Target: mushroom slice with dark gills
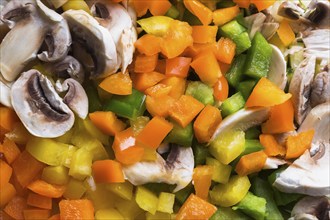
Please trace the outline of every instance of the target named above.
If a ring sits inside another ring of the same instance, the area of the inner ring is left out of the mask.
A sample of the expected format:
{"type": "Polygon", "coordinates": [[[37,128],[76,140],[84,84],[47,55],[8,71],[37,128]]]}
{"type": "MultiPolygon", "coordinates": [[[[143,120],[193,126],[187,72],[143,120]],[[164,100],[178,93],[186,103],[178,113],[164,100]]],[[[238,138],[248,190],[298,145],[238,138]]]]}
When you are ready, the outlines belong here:
{"type": "Polygon", "coordinates": [[[324,29],[329,29],[330,27],[330,21],[329,23],[330,15],[330,5],[329,1],[323,0],[312,0],[308,6],[308,9],[304,15],[304,17],[305,17],[309,20],[315,25],[319,28],[324,29]]]}
{"type": "Polygon", "coordinates": [[[109,31],[98,23],[96,19],[83,10],[68,10],[61,15],[67,20],[72,34],[73,41],[78,43],[85,48],[90,53],[94,63],[94,68],[91,74],[91,78],[96,78],[103,77],[110,74],[115,73],[118,69],[120,64],[118,62],[116,48],[114,41],[109,31]]]}
{"type": "Polygon", "coordinates": [[[291,212],[291,218],[288,219],[290,220],[326,220],[330,219],[330,199],[325,196],[306,196],[297,202],[293,208],[291,212]]]}
{"type": "Polygon", "coordinates": [[[314,107],[318,105],[326,102],[330,102],[330,71],[328,70],[329,71],[324,71],[316,75],[313,81],[311,94],[310,98],[311,102],[311,106],[314,107]]]}
{"type": "Polygon", "coordinates": [[[294,108],[294,115],[296,123],[300,125],[310,110],[310,97],[311,89],[315,71],[316,57],[311,55],[301,62],[295,71],[291,80],[289,87],[289,91],[292,95],[292,100],[294,108]]]}
{"type": "Polygon", "coordinates": [[[74,122],[74,114],[64,102],[60,96],[56,92],[50,80],[36,70],[32,69],[22,74],[12,86],[11,95],[12,105],[18,116],[29,132],[34,135],[40,137],[47,137],[49,138],[61,136],[73,126],[74,122]]]}
{"type": "Polygon", "coordinates": [[[180,147],[176,145],[173,145],[169,154],[166,160],[158,153],[156,161],[143,161],[136,163],[132,165],[123,167],[124,174],[126,179],[135,185],[140,185],[151,182],[172,184],[176,184],[176,188],[173,190],[176,192],[184,188],[191,182],[193,173],[194,163],[194,158],[193,153],[191,147],[180,147]]]}
{"type": "Polygon", "coordinates": [[[68,25],[62,16],[49,9],[39,0],[13,0],[4,6],[1,12],[0,19],[12,29],[9,32],[2,41],[0,47],[0,72],[5,81],[14,81],[28,63],[39,56],[39,58],[45,61],[55,61],[64,58],[67,54],[71,41],[71,37],[68,25]],[[47,49],[38,55],[38,52],[44,42],[47,44],[47,49]]]}

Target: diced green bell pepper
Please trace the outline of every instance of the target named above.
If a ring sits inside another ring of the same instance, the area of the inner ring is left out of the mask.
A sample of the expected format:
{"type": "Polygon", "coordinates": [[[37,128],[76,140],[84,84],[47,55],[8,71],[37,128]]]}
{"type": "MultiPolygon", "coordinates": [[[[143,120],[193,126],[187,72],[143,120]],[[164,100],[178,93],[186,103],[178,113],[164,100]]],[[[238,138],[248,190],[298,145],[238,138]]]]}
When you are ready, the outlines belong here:
{"type": "Polygon", "coordinates": [[[59,185],[64,185],[69,181],[69,177],[68,172],[69,172],[68,168],[65,167],[61,165],[59,166],[48,166],[44,168],[42,172],[41,179],[42,179],[49,183],[59,185]]]}
{"type": "Polygon", "coordinates": [[[244,73],[248,76],[258,80],[262,77],[267,77],[271,60],[272,54],[272,49],[270,45],[260,32],[257,32],[252,40],[252,45],[250,49],[249,49],[247,53],[247,57],[245,67],[245,71],[244,73]]]}
{"type": "Polygon", "coordinates": [[[137,118],[138,116],[142,116],[146,108],[145,106],[145,102],[146,96],[141,92],[135,89],[132,89],[132,94],[128,95],[113,95],[111,99],[107,100],[104,106],[104,110],[107,111],[111,111],[120,116],[123,117],[133,120],[137,118]]]}
{"type": "Polygon", "coordinates": [[[114,208],[109,208],[105,209],[101,209],[95,212],[95,219],[98,220],[125,220],[125,219],[121,214],[119,211],[114,208]]]}
{"type": "Polygon", "coordinates": [[[245,100],[247,100],[251,93],[253,89],[257,82],[258,81],[252,80],[245,80],[247,81],[243,81],[238,84],[237,89],[241,93],[245,100]]]}
{"type": "Polygon", "coordinates": [[[215,159],[210,157],[207,157],[206,160],[206,164],[214,167],[213,171],[212,180],[216,182],[225,184],[228,182],[232,169],[233,168],[229,165],[222,164],[222,163],[215,159]]]}
{"type": "Polygon", "coordinates": [[[195,166],[200,165],[201,165],[205,164],[206,160],[206,158],[210,155],[209,150],[205,145],[198,143],[195,139],[193,142],[192,148],[194,156],[194,160],[195,166]]]}
{"type": "Polygon", "coordinates": [[[218,207],[217,211],[213,214],[209,220],[249,220],[252,218],[250,218],[239,211],[238,210],[234,210],[230,207],[218,207]]]}
{"type": "Polygon", "coordinates": [[[234,59],[229,70],[228,71],[225,76],[227,80],[230,85],[236,88],[241,80],[242,82],[244,68],[246,57],[246,55],[245,54],[241,54],[234,59]]]}
{"type": "Polygon", "coordinates": [[[101,110],[102,106],[97,89],[97,88],[92,80],[91,80],[84,82],[83,86],[86,92],[88,98],[88,102],[89,112],[94,112],[100,110],[101,110]]]}
{"type": "Polygon", "coordinates": [[[231,39],[234,41],[236,45],[236,49],[235,53],[238,54],[240,54],[247,50],[251,47],[251,41],[247,32],[246,31],[231,39]]]}
{"type": "Polygon", "coordinates": [[[187,86],[185,93],[187,95],[193,96],[196,99],[205,105],[212,105],[214,104],[213,89],[207,85],[199,81],[190,81],[187,86]]]}
{"type": "Polygon", "coordinates": [[[223,102],[220,107],[222,117],[224,118],[234,113],[243,108],[244,108],[245,102],[244,98],[240,92],[237,92],[223,102]]]}
{"type": "Polygon", "coordinates": [[[133,186],[130,182],[126,181],[123,183],[110,183],[106,185],[106,188],[110,191],[122,198],[127,200],[131,200],[133,195],[133,186]]]}
{"type": "Polygon", "coordinates": [[[244,198],[236,205],[233,208],[233,210],[241,210],[241,211],[254,219],[258,220],[262,220],[265,218],[266,214],[266,201],[264,198],[256,196],[253,193],[249,192],[248,192],[244,198]]]}
{"type": "Polygon", "coordinates": [[[91,176],[92,171],[91,166],[92,166],[93,154],[89,151],[83,148],[79,148],[73,155],[71,162],[69,171],[69,175],[79,180],[82,180],[89,176],[91,176]]]}
{"type": "Polygon", "coordinates": [[[228,164],[240,155],[244,150],[245,143],[244,132],[240,130],[233,130],[226,132],[219,135],[212,141],[209,147],[209,150],[212,156],[213,156],[222,163],[224,164],[228,164]]]}
{"type": "Polygon", "coordinates": [[[152,214],[155,214],[157,210],[158,204],[158,198],[154,193],[142,186],[137,186],[135,198],[136,203],[138,204],[140,208],[152,214]]]}
{"type": "Polygon", "coordinates": [[[245,138],[248,139],[259,139],[259,135],[261,134],[260,127],[254,126],[256,127],[252,127],[245,131],[245,138]]]}
{"type": "Polygon", "coordinates": [[[170,132],[165,139],[166,142],[177,144],[183,146],[189,147],[192,145],[193,137],[193,127],[192,123],[190,123],[185,127],[184,128],[182,127],[178,124],[174,122],[173,123],[173,128],[170,132]]]}
{"type": "Polygon", "coordinates": [[[169,214],[173,213],[173,208],[175,200],[175,194],[163,192],[162,191],[159,195],[159,199],[157,209],[157,211],[165,213],[169,213],[169,214]]]}
{"type": "Polygon", "coordinates": [[[167,16],[151,16],[153,17],[144,18],[136,21],[146,33],[151,34],[158,36],[162,36],[166,33],[170,26],[173,20],[174,19],[167,16]]]}
{"type": "Polygon", "coordinates": [[[86,191],[86,187],[84,185],[83,181],[77,180],[71,177],[66,187],[65,191],[63,195],[64,198],[69,199],[78,199],[82,198],[82,197],[86,191]]]}
{"type": "Polygon", "coordinates": [[[180,15],[180,13],[176,6],[172,5],[168,10],[165,15],[166,16],[170,17],[174,19],[177,19],[180,15]]]}

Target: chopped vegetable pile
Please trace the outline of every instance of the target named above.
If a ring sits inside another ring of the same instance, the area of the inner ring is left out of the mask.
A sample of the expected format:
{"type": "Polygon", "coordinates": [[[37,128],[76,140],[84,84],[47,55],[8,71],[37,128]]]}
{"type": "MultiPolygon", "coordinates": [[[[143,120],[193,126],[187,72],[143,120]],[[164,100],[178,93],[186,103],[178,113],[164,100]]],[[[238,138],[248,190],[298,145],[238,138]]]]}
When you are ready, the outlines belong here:
{"type": "Polygon", "coordinates": [[[330,219],[330,126],[330,3],[326,0],[134,0],[1,0],[0,5],[0,205],[0,219],[99,220],[118,219],[173,219],[180,220],[205,219],[216,220],[239,219],[274,220],[289,219],[330,219]]]}

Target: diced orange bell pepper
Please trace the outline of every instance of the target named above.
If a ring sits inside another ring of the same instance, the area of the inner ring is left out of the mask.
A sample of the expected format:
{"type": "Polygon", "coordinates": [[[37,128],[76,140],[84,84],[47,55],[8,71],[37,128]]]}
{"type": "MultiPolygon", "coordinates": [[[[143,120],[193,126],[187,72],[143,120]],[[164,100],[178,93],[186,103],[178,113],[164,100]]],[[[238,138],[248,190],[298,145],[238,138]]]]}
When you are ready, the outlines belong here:
{"type": "Polygon", "coordinates": [[[212,21],[212,11],[198,0],[184,0],[183,2],[186,8],[200,20],[203,25],[209,25],[212,21]]]}
{"type": "Polygon", "coordinates": [[[132,81],[128,73],[124,73],[118,72],[120,73],[113,74],[105,78],[99,85],[102,89],[112,94],[123,95],[127,95],[132,94],[132,81]]]}
{"type": "Polygon", "coordinates": [[[20,153],[20,149],[18,147],[15,142],[5,137],[3,143],[4,144],[0,144],[0,152],[4,154],[5,157],[7,162],[10,164],[18,157],[20,153]]]}
{"type": "Polygon", "coordinates": [[[278,30],[277,28],[277,33],[280,39],[286,48],[287,47],[295,40],[295,35],[290,25],[287,20],[283,20],[280,24],[278,30]]]}
{"type": "Polygon", "coordinates": [[[235,55],[236,45],[233,41],[228,38],[220,38],[215,47],[214,53],[218,61],[223,62],[221,63],[231,64],[233,59],[235,55]]]}
{"type": "Polygon", "coordinates": [[[158,54],[153,55],[149,56],[144,55],[140,54],[138,55],[137,55],[134,61],[134,72],[139,73],[150,72],[154,71],[157,65],[158,58],[158,54]]]}
{"type": "Polygon", "coordinates": [[[11,218],[16,219],[24,219],[23,212],[23,210],[27,208],[27,203],[25,198],[18,196],[14,196],[3,209],[11,218]]]}
{"type": "Polygon", "coordinates": [[[87,199],[80,199],[78,200],[61,200],[59,203],[60,214],[61,220],[73,220],[71,219],[80,220],[94,220],[94,207],[92,201],[91,201],[87,199]]]}
{"type": "Polygon", "coordinates": [[[274,4],[276,0],[250,0],[252,4],[253,4],[257,7],[258,11],[261,11],[269,7],[274,4]]]}
{"type": "Polygon", "coordinates": [[[207,105],[201,112],[196,119],[193,126],[194,128],[194,133],[199,143],[205,143],[209,141],[215,130],[217,126],[221,121],[222,119],[221,114],[219,109],[213,106],[209,105],[207,105]]]}
{"type": "Polygon", "coordinates": [[[268,107],[278,105],[283,103],[290,99],[292,95],[290,93],[286,93],[274,84],[271,81],[264,77],[262,77],[258,82],[254,88],[247,101],[245,107],[268,107]]]}
{"type": "Polygon", "coordinates": [[[132,0],[132,3],[136,13],[137,13],[137,16],[140,17],[146,14],[151,4],[151,1],[147,0],[132,0]]]}
{"type": "Polygon", "coordinates": [[[159,59],[157,62],[157,67],[156,65],[155,71],[160,73],[165,74],[166,70],[166,59],[159,59]]]}
{"type": "Polygon", "coordinates": [[[196,57],[191,64],[191,66],[195,71],[201,80],[203,82],[209,85],[209,86],[213,86],[217,81],[220,76],[221,78],[221,71],[217,60],[214,54],[211,50],[206,50],[196,57]]]}
{"type": "Polygon", "coordinates": [[[221,62],[218,62],[222,73],[224,75],[227,73],[231,66],[232,65],[221,62]]]}
{"type": "Polygon", "coordinates": [[[213,23],[217,26],[221,26],[230,21],[234,19],[240,12],[239,6],[237,5],[234,6],[225,8],[218,9],[214,11],[213,12],[213,23]]]}
{"type": "Polygon", "coordinates": [[[167,14],[166,13],[172,5],[169,1],[170,0],[158,0],[156,1],[151,1],[149,9],[151,14],[155,16],[159,16],[167,14]]]}
{"type": "Polygon", "coordinates": [[[137,73],[132,75],[133,83],[134,88],[142,92],[148,88],[155,85],[159,82],[165,78],[165,75],[158,72],[152,71],[153,72],[137,73]]]}
{"type": "Polygon", "coordinates": [[[50,210],[40,209],[27,209],[23,210],[23,215],[25,220],[29,220],[44,219],[48,219],[51,213],[50,210]]]}
{"type": "Polygon", "coordinates": [[[127,128],[127,129],[120,132],[116,133],[114,141],[112,147],[114,151],[116,159],[120,162],[126,165],[134,164],[142,159],[144,152],[144,148],[140,146],[136,145],[136,139],[135,139],[133,131],[131,127],[127,128]]]}
{"type": "Polygon", "coordinates": [[[192,35],[194,43],[204,44],[207,43],[213,43],[215,42],[218,29],[218,27],[216,26],[211,26],[200,25],[196,26],[192,26],[192,35]]]}
{"type": "Polygon", "coordinates": [[[234,2],[241,8],[249,8],[250,2],[250,0],[233,0],[233,2],[234,2]]]}
{"type": "Polygon", "coordinates": [[[159,83],[155,85],[151,87],[150,87],[144,91],[145,94],[153,97],[159,97],[164,96],[169,94],[172,88],[172,86],[163,84],[161,83],[159,83]]]}
{"type": "Polygon", "coordinates": [[[208,219],[217,211],[217,207],[193,194],[190,194],[190,195],[181,207],[178,212],[176,216],[176,220],[195,219],[207,220],[208,219]]]}
{"type": "Polygon", "coordinates": [[[93,163],[92,168],[93,176],[96,183],[118,183],[125,182],[121,164],[119,162],[112,160],[98,160],[93,163]]]}
{"type": "Polygon", "coordinates": [[[134,45],[135,45],[135,48],[142,54],[146,54],[144,55],[151,56],[157,54],[160,52],[161,52],[160,43],[162,39],[163,38],[150,34],[145,34],[136,41],[134,45]]]}
{"type": "Polygon", "coordinates": [[[19,120],[14,110],[10,108],[6,107],[0,107],[0,116],[1,114],[0,121],[0,127],[1,133],[9,132],[9,131],[13,130],[15,123],[19,121],[19,120]]]}
{"type": "Polygon", "coordinates": [[[165,75],[168,76],[176,76],[178,77],[185,78],[187,77],[190,66],[191,60],[193,59],[186,57],[177,57],[170,59],[166,59],[166,68],[165,75]]]}
{"type": "Polygon", "coordinates": [[[12,167],[9,166],[5,161],[1,160],[0,161],[0,187],[3,186],[8,183],[11,177],[12,173],[12,167]]]}
{"type": "Polygon", "coordinates": [[[161,143],[167,135],[172,129],[174,125],[163,118],[158,116],[156,116],[152,118],[137,136],[136,138],[137,142],[143,146],[155,149],[158,148],[161,143]]]}
{"type": "Polygon", "coordinates": [[[30,183],[27,187],[29,189],[34,192],[43,196],[49,197],[52,198],[60,198],[63,194],[66,188],[66,187],[62,185],[58,185],[50,184],[42,180],[38,179],[30,183]]]}
{"type": "Polygon", "coordinates": [[[55,214],[51,216],[46,220],[61,220],[60,215],[61,214],[55,214]]]}
{"type": "Polygon", "coordinates": [[[181,77],[170,76],[172,77],[167,77],[159,83],[165,84],[163,85],[170,86],[171,88],[171,90],[168,95],[176,99],[180,98],[184,93],[186,88],[186,79],[180,78],[181,77]]]}
{"type": "Polygon", "coordinates": [[[214,85],[213,88],[213,94],[216,100],[221,101],[223,101],[228,98],[229,91],[229,87],[227,79],[223,76],[222,75],[214,85]]]}
{"type": "Polygon", "coordinates": [[[44,209],[52,209],[52,198],[51,198],[44,196],[31,192],[28,195],[27,199],[27,203],[30,207],[31,206],[44,209]]]}
{"type": "Polygon", "coordinates": [[[175,99],[172,97],[168,95],[162,95],[164,96],[155,97],[151,96],[147,96],[146,101],[146,108],[149,113],[153,116],[166,117],[169,115],[169,110],[174,103],[175,103],[175,99]]]}
{"type": "Polygon", "coordinates": [[[257,172],[261,171],[266,161],[267,157],[267,155],[263,152],[265,151],[259,151],[255,152],[242,156],[236,166],[235,170],[240,176],[244,176],[257,172]]]}
{"type": "Polygon", "coordinates": [[[90,113],[89,112],[89,116],[93,124],[98,128],[104,133],[108,135],[114,136],[117,133],[125,129],[126,125],[126,124],[119,119],[117,117],[113,112],[109,111],[98,111],[90,113]]]}
{"type": "Polygon", "coordinates": [[[205,200],[207,200],[210,186],[211,186],[212,176],[214,171],[214,167],[209,165],[205,165],[201,166],[198,166],[194,168],[193,177],[195,191],[197,196],[205,200]]]}
{"type": "Polygon", "coordinates": [[[298,158],[300,156],[308,149],[310,149],[311,145],[314,135],[315,131],[313,130],[309,130],[307,131],[298,133],[297,135],[291,136],[288,137],[286,143],[286,148],[287,150],[285,158],[288,159],[298,158]]]}
{"type": "Polygon", "coordinates": [[[170,117],[183,127],[186,127],[198,114],[204,107],[204,105],[196,99],[191,96],[187,95],[182,95],[173,105],[169,110],[169,113],[170,117]]]}
{"type": "Polygon", "coordinates": [[[259,137],[260,142],[263,147],[264,145],[264,152],[265,152],[267,156],[283,156],[286,154],[286,150],[284,146],[280,145],[276,140],[274,136],[269,134],[261,134],[259,137]]]}
{"type": "Polygon", "coordinates": [[[0,201],[0,205],[1,209],[3,207],[15,196],[16,192],[15,188],[14,187],[11,183],[8,182],[2,185],[1,186],[0,201]]]}

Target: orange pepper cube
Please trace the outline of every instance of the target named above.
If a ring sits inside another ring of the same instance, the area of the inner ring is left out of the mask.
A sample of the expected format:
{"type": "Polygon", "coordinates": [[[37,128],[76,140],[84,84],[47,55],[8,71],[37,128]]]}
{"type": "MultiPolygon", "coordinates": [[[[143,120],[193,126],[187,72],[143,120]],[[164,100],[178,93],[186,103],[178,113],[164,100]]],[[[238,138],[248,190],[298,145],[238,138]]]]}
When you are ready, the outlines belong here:
{"type": "Polygon", "coordinates": [[[267,157],[267,155],[263,152],[265,151],[259,151],[255,152],[242,156],[236,166],[235,170],[240,176],[244,176],[257,172],[261,171],[266,161],[267,157]]]}
{"type": "Polygon", "coordinates": [[[125,182],[121,164],[119,162],[112,160],[98,160],[93,163],[92,168],[93,176],[96,183],[116,183],[125,182]]]}
{"type": "Polygon", "coordinates": [[[136,138],[138,143],[146,147],[149,147],[154,149],[158,147],[167,135],[172,129],[174,125],[163,118],[158,116],[156,116],[152,118],[137,136],[136,138]]]}
{"type": "Polygon", "coordinates": [[[171,118],[175,120],[177,123],[183,127],[186,127],[198,114],[204,107],[204,105],[200,102],[191,96],[187,95],[182,95],[173,105],[169,110],[169,114],[171,118]]]}
{"type": "Polygon", "coordinates": [[[197,26],[192,26],[192,32],[193,42],[196,43],[201,44],[210,43],[214,43],[216,40],[216,36],[218,29],[218,27],[216,26],[211,26],[199,25],[195,25],[197,26]]]}
{"type": "Polygon", "coordinates": [[[123,122],[119,119],[117,117],[113,112],[109,111],[95,111],[97,112],[89,113],[89,116],[93,124],[98,128],[104,133],[112,136],[121,131],[124,130],[125,126],[126,126],[124,122],[123,122]]]}
{"type": "Polygon", "coordinates": [[[71,219],[80,220],[84,220],[88,219],[90,220],[94,220],[94,207],[92,201],[91,201],[87,199],[80,199],[78,200],[61,200],[59,203],[60,215],[60,219],[63,220],[73,220],[71,219]]]}
{"type": "Polygon", "coordinates": [[[210,186],[211,186],[212,176],[214,171],[214,167],[209,165],[204,165],[200,166],[196,166],[198,167],[194,168],[193,177],[195,191],[197,196],[205,200],[207,200],[208,195],[210,186]]]}
{"type": "Polygon", "coordinates": [[[172,97],[168,95],[162,95],[164,96],[157,97],[147,96],[146,101],[146,107],[148,112],[153,116],[167,117],[169,114],[169,110],[174,103],[175,103],[175,99],[172,97]]]}
{"type": "Polygon", "coordinates": [[[170,59],[166,59],[166,67],[165,74],[168,76],[175,76],[183,78],[185,78],[187,77],[190,65],[192,59],[187,57],[177,57],[170,59]]]}

